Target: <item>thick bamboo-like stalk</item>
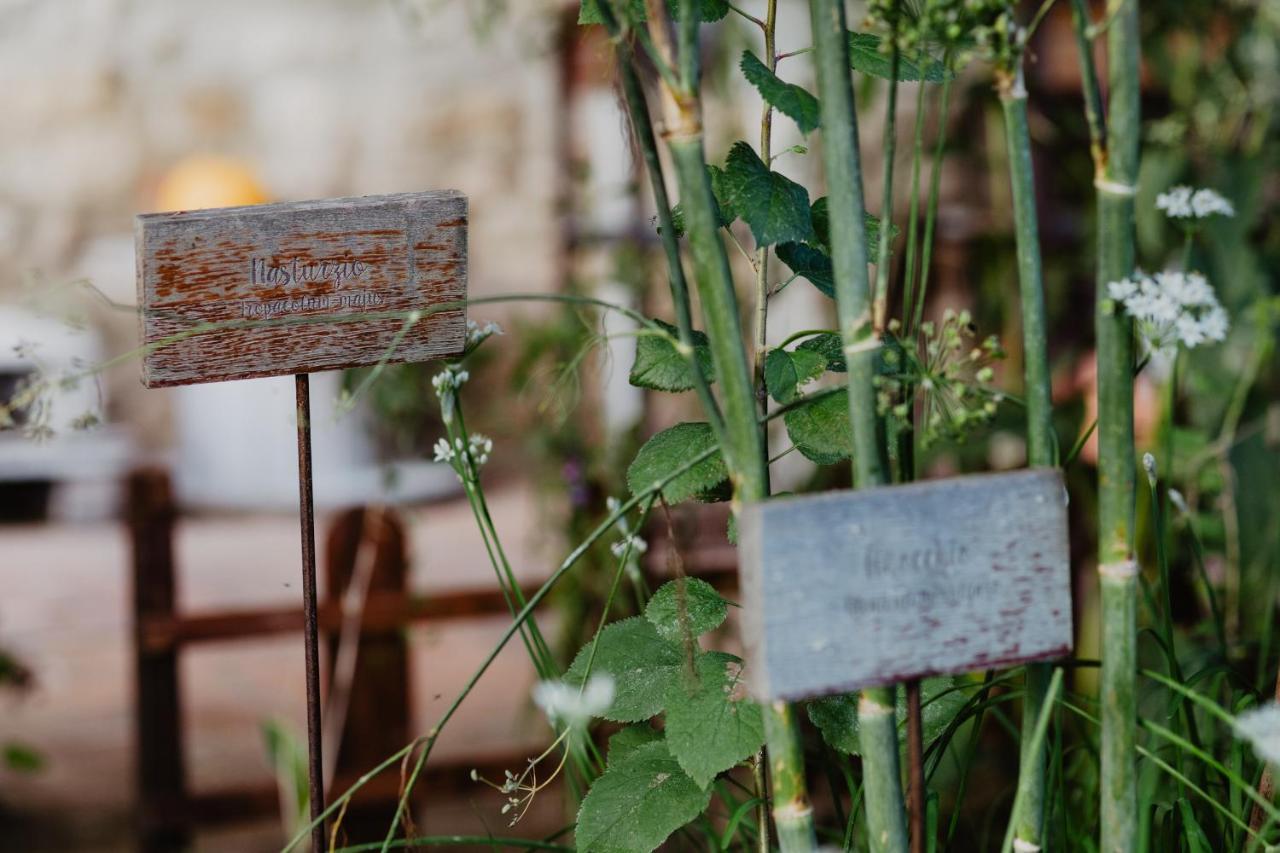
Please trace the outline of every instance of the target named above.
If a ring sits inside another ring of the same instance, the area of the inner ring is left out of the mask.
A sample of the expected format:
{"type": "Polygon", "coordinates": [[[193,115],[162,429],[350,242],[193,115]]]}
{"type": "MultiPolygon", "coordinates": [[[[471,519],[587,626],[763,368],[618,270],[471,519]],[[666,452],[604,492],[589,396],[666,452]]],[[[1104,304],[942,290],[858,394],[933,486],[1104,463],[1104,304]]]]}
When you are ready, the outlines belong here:
{"type": "MultiPolygon", "coordinates": [[[[848,367],[848,395],[853,434],[853,465],[855,486],[865,487],[883,484],[885,476],[872,381],[874,349],[878,344],[872,323],[864,225],[864,204],[856,119],[851,82],[843,0],[810,0],[815,62],[821,108],[824,162],[827,177],[832,250],[838,320],[848,367]]],[[[898,743],[893,686],[864,690],[858,704],[866,796],[868,836],[873,851],[906,851],[907,835],[899,766],[898,743]]]]}
{"type": "MultiPolygon", "coordinates": [[[[1012,69],[998,69],[997,78],[1005,123],[1015,221],[1023,338],[1024,392],[1027,421],[1028,464],[1032,466],[1056,465],[1053,431],[1042,268],[1031,149],[1027,118],[1027,94],[1023,83],[1020,59],[1012,69]]],[[[1040,717],[1049,679],[1049,665],[1035,662],[1028,665],[1023,709],[1021,750],[1017,797],[1018,811],[1014,818],[1016,837],[1026,849],[1038,849],[1042,843],[1045,787],[1044,739],[1036,740],[1033,733],[1040,717]]]]}
{"type": "Polygon", "coordinates": [[[1140,112],[1138,0],[1123,0],[1111,11],[1107,30],[1109,103],[1104,127],[1088,35],[1088,24],[1083,0],[1073,0],[1073,14],[1084,72],[1086,105],[1094,151],[1098,214],[1098,264],[1096,288],[1099,466],[1099,562],[1103,622],[1101,684],[1101,850],[1132,851],[1137,840],[1136,709],[1136,621],[1137,573],[1133,550],[1135,471],[1133,424],[1133,332],[1131,320],[1118,310],[1107,293],[1107,284],[1129,275],[1134,267],[1134,198],[1139,156],[1140,112]]]}
{"type": "MultiPolygon", "coordinates": [[[[624,99],[635,140],[644,160],[653,195],[660,236],[666,258],[673,305],[682,350],[691,367],[695,391],[716,434],[724,444],[724,423],[719,407],[694,353],[693,330],[688,287],[684,272],[661,161],[644,91],[636,67],[634,55],[627,44],[621,42],[618,47],[618,72],[624,99]]],[[[619,40],[623,34],[607,2],[601,6],[602,17],[611,36],[619,40]]]]}
{"type": "MultiPolygon", "coordinates": [[[[697,4],[692,0],[681,0],[679,7],[679,57],[672,55],[669,36],[670,18],[663,0],[647,0],[650,33],[671,66],[682,69],[681,86],[673,87],[664,77],[662,95],[664,114],[663,136],[675,168],[698,293],[724,409],[725,427],[722,448],[733,485],[735,504],[767,498],[767,460],[743,339],[736,295],[727,256],[716,218],[717,208],[706,167],[697,78],[697,4]]],[[[772,784],[772,809],[782,851],[810,851],[816,846],[798,731],[790,708],[783,704],[766,706],[764,714],[772,784]]]]}

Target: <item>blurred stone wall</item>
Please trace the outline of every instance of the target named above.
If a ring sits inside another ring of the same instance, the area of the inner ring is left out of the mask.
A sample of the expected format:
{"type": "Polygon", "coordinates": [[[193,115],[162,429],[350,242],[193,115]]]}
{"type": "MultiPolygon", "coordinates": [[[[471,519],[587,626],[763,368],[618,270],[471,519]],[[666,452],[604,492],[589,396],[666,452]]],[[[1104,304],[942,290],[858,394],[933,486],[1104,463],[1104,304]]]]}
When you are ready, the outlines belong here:
{"type": "MultiPolygon", "coordinates": [[[[234,157],[253,171],[270,197],[282,200],[447,188],[463,190],[471,199],[471,292],[549,290],[555,278],[558,79],[554,46],[557,0],[511,0],[487,33],[482,20],[488,0],[0,0],[0,303],[48,295],[62,282],[86,276],[115,300],[133,302],[132,216],[152,208],[158,179],[185,155],[209,153],[234,157]],[[35,294],[22,287],[36,281],[35,294]]],[[[163,396],[138,394],[135,364],[111,378],[112,412],[162,434],[163,396]]],[[[109,354],[134,346],[136,323],[129,313],[96,308],[91,319],[103,329],[109,354]]]]}

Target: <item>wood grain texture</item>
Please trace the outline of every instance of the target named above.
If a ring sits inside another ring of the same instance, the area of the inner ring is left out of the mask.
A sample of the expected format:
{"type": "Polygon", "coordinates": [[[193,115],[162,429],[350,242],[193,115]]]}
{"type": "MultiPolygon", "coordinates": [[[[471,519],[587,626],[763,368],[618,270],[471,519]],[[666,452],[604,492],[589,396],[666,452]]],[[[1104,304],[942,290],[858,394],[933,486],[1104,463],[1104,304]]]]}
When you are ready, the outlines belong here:
{"type": "Polygon", "coordinates": [[[751,689],[762,700],[808,698],[937,674],[968,671],[1066,655],[1072,649],[1072,618],[1065,487],[1057,469],[1034,469],[862,490],[776,499],[746,507],[739,521],[744,643],[751,689]]]}
{"type": "MultiPolygon", "coordinates": [[[[465,299],[467,276],[467,199],[456,191],[440,191],[202,210],[137,216],[135,230],[144,386],[157,387],[346,368],[374,364],[384,357],[411,310],[426,310],[465,299]]],[[[427,314],[413,325],[388,360],[395,362],[421,361],[462,351],[465,341],[466,308],[461,305],[427,314]]]]}

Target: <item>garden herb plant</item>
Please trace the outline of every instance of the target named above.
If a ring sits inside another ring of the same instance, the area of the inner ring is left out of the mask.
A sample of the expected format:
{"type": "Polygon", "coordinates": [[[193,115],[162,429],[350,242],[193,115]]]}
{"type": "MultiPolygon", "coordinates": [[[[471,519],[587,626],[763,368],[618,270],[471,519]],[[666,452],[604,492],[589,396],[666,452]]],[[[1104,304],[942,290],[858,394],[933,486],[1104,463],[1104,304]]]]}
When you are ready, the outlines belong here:
{"type": "MultiPolygon", "coordinates": [[[[1280,300],[1266,291],[1247,302],[1201,260],[1215,258],[1224,225],[1257,212],[1225,190],[1176,184],[1193,170],[1185,160],[1157,187],[1141,182],[1139,2],[1112,0],[1096,19],[1084,0],[1067,0],[1077,43],[1096,208],[1095,305],[1098,419],[1065,448],[1055,427],[1049,368],[1046,288],[1025,80],[1032,34],[1056,5],[973,0],[873,0],[865,20],[849,21],[842,0],[809,0],[812,46],[778,53],[778,0],[581,0],[579,23],[605,28],[616,62],[619,91],[652,196],[673,316],[658,319],[585,295],[487,297],[470,305],[533,299],[627,317],[637,344],[630,383],[656,393],[694,392],[702,416],[651,435],[626,468],[626,488],[534,594],[524,595],[486,501],[483,468],[499,447],[467,426],[465,399],[475,352],[495,345],[496,326],[472,325],[465,354],[431,381],[445,432],[433,452],[458,475],[512,618],[502,637],[431,729],[364,776],[327,807],[332,849],[369,850],[440,844],[566,849],[628,853],[660,847],[809,851],[824,846],[898,853],[909,848],[1149,850],[1269,849],[1280,837],[1270,764],[1280,761],[1280,712],[1264,698],[1276,692],[1274,603],[1280,588],[1261,548],[1247,565],[1233,454],[1275,432],[1255,393],[1274,354],[1280,300]],[[676,545],[666,545],[675,577],[650,592],[640,567],[648,530],[682,502],[727,500],[733,509],[771,498],[770,463],[794,449],[819,468],[845,467],[856,489],[914,480],[933,446],[962,442],[1004,416],[1022,427],[1030,466],[1059,466],[1074,475],[1085,440],[1098,435],[1096,570],[1101,591],[1100,656],[923,682],[927,839],[909,839],[903,785],[903,692],[893,684],[797,705],[755,702],[743,691],[743,661],[711,644],[733,606],[705,581],[683,575],[676,545]],[[1000,108],[1014,226],[1022,382],[996,373],[1008,342],[974,326],[979,306],[927,316],[947,123],[926,143],[926,117],[944,118],[963,69],[989,72],[1000,108]],[[554,733],[546,750],[489,784],[504,800],[497,810],[513,828],[553,783],[576,803],[571,823],[553,838],[462,838],[421,835],[411,821],[409,802],[438,738],[500,651],[518,634],[540,680],[533,697],[554,733]],[[762,101],[759,135],[709,157],[701,69],[703,28],[744,24],[754,40],[735,64],[762,101]],[[589,639],[564,665],[532,616],[554,588],[604,545],[612,558],[608,590],[589,639]],[[382,843],[341,849],[342,816],[352,796],[379,773],[401,769],[399,807],[382,843]],[[1199,357],[1219,344],[1240,360],[1225,403],[1212,413],[1214,436],[1192,440],[1181,421],[1199,357]],[[883,163],[878,215],[867,210],[859,141],[857,84],[884,90],[883,163]],[[836,326],[770,335],[770,302],[788,288],[810,286],[830,302],[836,326]],[[916,94],[906,223],[894,224],[894,157],[900,85],[916,94]],[[975,805],[971,779],[991,731],[1017,756],[1016,783],[975,805]],[[1133,413],[1136,375],[1163,383],[1160,436],[1139,470],[1133,413]],[[825,196],[774,170],[778,156],[808,157],[820,149],[825,196]],[[1139,225],[1152,217],[1182,233],[1181,248],[1146,240],[1147,274],[1140,269],[1139,225]],[[793,121],[806,143],[774,152],[774,122],[793,121]],[[1192,628],[1175,613],[1174,584],[1191,590],[1192,628]],[[639,606],[612,622],[625,586],[639,606]],[[769,427],[780,421],[790,446],[771,449],[769,427]],[[1094,65],[1095,42],[1106,42],[1106,81],[1094,65]],[[1246,584],[1264,589],[1265,608],[1250,609],[1246,584]]],[[[40,395],[80,376],[32,380],[0,410],[0,420],[37,408],[40,395]]],[[[349,406],[378,381],[384,364],[366,371],[343,404],[349,406]]],[[[295,849],[311,830],[302,826],[285,849],[295,849]]]]}

